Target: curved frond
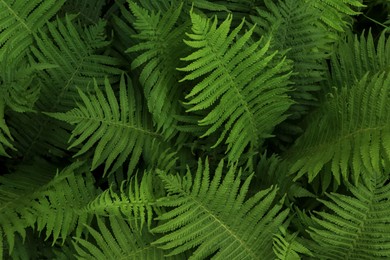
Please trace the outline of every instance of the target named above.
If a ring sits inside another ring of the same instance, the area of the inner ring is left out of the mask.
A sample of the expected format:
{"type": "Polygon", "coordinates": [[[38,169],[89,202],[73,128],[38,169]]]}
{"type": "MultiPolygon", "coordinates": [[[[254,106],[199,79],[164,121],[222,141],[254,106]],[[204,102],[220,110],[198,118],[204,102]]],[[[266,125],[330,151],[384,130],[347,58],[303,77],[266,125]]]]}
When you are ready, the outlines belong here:
{"type": "Polygon", "coordinates": [[[339,184],[341,177],[345,180],[352,179],[356,184],[360,177],[366,178],[370,176],[360,176],[362,171],[369,173],[384,171],[384,161],[390,161],[390,108],[389,104],[390,100],[390,73],[383,72],[372,75],[370,79],[367,74],[355,85],[351,87],[344,87],[332,95],[324,105],[323,110],[319,111],[317,115],[304,134],[299,138],[294,146],[288,153],[288,158],[292,164],[291,173],[297,173],[296,179],[307,173],[310,183],[325,166],[330,167],[332,175],[339,184]]]}
{"type": "Polygon", "coordinates": [[[130,78],[126,78],[122,75],[119,88],[119,102],[107,78],[105,81],[105,95],[98,87],[95,80],[95,89],[96,95],[88,95],[79,88],[79,93],[83,103],[78,104],[78,107],[65,113],[46,113],[52,117],[75,125],[69,142],[73,141],[69,148],[81,146],[74,158],[87,152],[91,149],[94,149],[94,153],[91,168],[94,169],[104,163],[104,173],[112,172],[119,168],[129,158],[128,170],[131,174],[136,166],[142,153],[144,146],[152,145],[154,141],[162,141],[162,136],[151,127],[149,116],[142,107],[142,100],[140,95],[133,87],[130,78]]]}
{"type": "Polygon", "coordinates": [[[159,203],[165,207],[173,207],[173,209],[163,214],[158,218],[161,222],[152,232],[165,233],[165,235],[152,243],[164,249],[173,249],[169,255],[175,255],[190,249],[196,248],[192,256],[188,259],[204,259],[212,255],[216,259],[259,259],[257,258],[270,259],[273,255],[271,234],[277,233],[279,227],[284,221],[288,214],[288,210],[283,210],[281,204],[273,205],[277,189],[272,187],[266,190],[261,191],[246,200],[251,177],[247,178],[241,186],[241,171],[237,173],[234,166],[229,168],[226,176],[222,177],[223,167],[223,160],[219,164],[211,180],[208,162],[203,166],[200,160],[194,181],[190,171],[183,177],[158,171],[159,175],[164,183],[168,193],[167,197],[161,199],[159,203]]]}
{"type": "Polygon", "coordinates": [[[252,149],[259,147],[265,138],[269,137],[274,127],[286,118],[285,112],[292,103],[287,94],[289,90],[287,86],[290,68],[284,59],[277,61],[273,60],[276,53],[267,54],[271,42],[262,40],[251,44],[251,36],[253,32],[253,27],[241,36],[239,34],[244,24],[244,20],[237,28],[229,32],[232,19],[232,14],[218,27],[216,17],[213,21],[191,12],[192,25],[192,33],[188,33],[189,40],[185,40],[186,44],[197,50],[182,60],[190,62],[186,67],[178,69],[188,73],[181,81],[194,80],[198,82],[187,96],[188,104],[192,106],[187,112],[212,109],[205,117],[197,123],[201,126],[209,126],[203,137],[213,134],[221,130],[220,136],[214,147],[223,141],[228,145],[227,149],[229,161],[236,161],[248,146],[252,149]]]}
{"type": "Polygon", "coordinates": [[[178,259],[185,259],[181,256],[177,257],[167,257],[164,255],[164,251],[150,244],[155,239],[151,234],[144,231],[141,233],[137,230],[133,230],[129,224],[123,218],[111,216],[109,219],[109,225],[105,223],[103,218],[97,218],[97,230],[91,227],[87,227],[94,241],[92,241],[80,238],[75,238],[74,245],[78,255],[78,259],[95,259],[99,260],[114,259],[145,260],[178,259]]]}
{"type": "Polygon", "coordinates": [[[328,210],[317,212],[317,216],[312,218],[321,226],[318,228],[310,227],[310,235],[317,244],[312,250],[317,257],[323,259],[385,259],[390,257],[390,203],[388,199],[390,196],[390,185],[388,184],[387,177],[385,179],[379,174],[371,178],[371,183],[365,185],[361,184],[354,186],[350,185],[348,186],[353,196],[350,196],[334,193],[328,195],[329,200],[320,200],[328,210]]]}
{"type": "Polygon", "coordinates": [[[138,33],[133,37],[137,39],[137,44],[126,50],[126,52],[135,53],[139,55],[132,61],[131,66],[132,70],[142,67],[139,78],[141,84],[147,99],[148,108],[152,115],[158,129],[162,128],[162,132],[167,139],[171,138],[177,131],[175,127],[177,123],[174,116],[180,113],[182,109],[179,102],[181,91],[178,82],[180,78],[176,69],[185,48],[183,41],[185,31],[189,23],[178,23],[179,18],[182,6],[176,7],[172,7],[164,13],[158,12],[159,13],[150,12],[140,7],[133,2],[130,2],[130,9],[136,18],[134,26],[138,33]]]}

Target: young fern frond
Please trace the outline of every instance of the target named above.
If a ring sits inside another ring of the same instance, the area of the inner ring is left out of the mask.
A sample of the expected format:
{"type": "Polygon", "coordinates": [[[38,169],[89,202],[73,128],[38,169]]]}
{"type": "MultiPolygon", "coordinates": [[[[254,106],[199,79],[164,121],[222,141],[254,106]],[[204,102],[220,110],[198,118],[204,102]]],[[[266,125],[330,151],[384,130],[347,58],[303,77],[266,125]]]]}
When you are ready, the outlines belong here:
{"type": "Polygon", "coordinates": [[[159,204],[164,207],[172,207],[174,208],[157,218],[162,222],[151,232],[158,233],[165,233],[164,236],[151,243],[163,249],[173,249],[168,255],[175,255],[196,247],[190,259],[204,259],[212,255],[216,259],[259,259],[257,258],[270,259],[273,255],[271,234],[278,232],[278,228],[284,221],[288,214],[288,210],[283,210],[280,203],[274,204],[277,189],[272,187],[259,192],[247,199],[248,188],[252,177],[247,178],[241,186],[241,170],[237,173],[234,166],[230,167],[224,177],[222,176],[223,168],[223,161],[220,162],[211,180],[208,162],[203,164],[200,159],[194,180],[190,171],[183,177],[158,171],[167,191],[168,195],[160,200],[159,204]]]}
{"type": "Polygon", "coordinates": [[[97,217],[97,229],[88,226],[87,228],[94,241],[80,238],[74,238],[74,246],[77,252],[77,259],[95,259],[99,260],[114,259],[145,260],[159,260],[163,259],[176,260],[186,259],[182,256],[170,257],[166,257],[164,251],[150,244],[154,240],[154,236],[147,232],[143,231],[133,230],[127,221],[120,217],[111,216],[107,219],[109,220],[109,225],[105,223],[104,219],[97,217]]]}
{"type": "Polygon", "coordinates": [[[186,50],[183,40],[185,31],[189,23],[177,23],[181,13],[182,5],[178,7],[172,7],[164,13],[150,13],[133,2],[130,2],[130,8],[136,19],[134,26],[138,33],[133,37],[137,40],[137,44],[126,50],[128,53],[140,53],[131,63],[132,70],[142,67],[139,78],[141,84],[147,99],[148,108],[152,115],[158,129],[162,129],[162,132],[167,139],[171,138],[177,133],[176,126],[177,122],[174,116],[180,114],[182,109],[178,100],[181,99],[181,93],[178,82],[180,78],[176,69],[178,63],[183,55],[183,50],[186,50]],[[166,102],[170,100],[173,102],[166,102]]]}
{"type": "Polygon", "coordinates": [[[133,87],[131,79],[122,75],[119,88],[119,102],[107,78],[105,81],[105,95],[98,87],[95,80],[95,89],[96,95],[88,95],[78,88],[79,94],[83,103],[78,104],[78,107],[65,113],[45,113],[52,117],[66,122],[75,126],[72,132],[69,142],[73,141],[68,149],[82,145],[74,157],[81,155],[92,149],[94,150],[91,168],[92,170],[104,163],[104,173],[112,172],[119,168],[129,158],[128,172],[132,174],[138,162],[145,146],[152,145],[154,141],[158,141],[162,142],[162,136],[152,128],[149,114],[144,110],[141,95],[133,87]]]}
{"type": "Polygon", "coordinates": [[[274,61],[275,53],[267,54],[271,42],[263,40],[251,43],[252,28],[240,36],[244,21],[236,28],[229,33],[233,15],[228,15],[227,19],[217,26],[217,19],[211,20],[191,12],[192,28],[192,33],[188,33],[189,40],[185,40],[185,43],[196,51],[182,59],[190,63],[186,67],[178,69],[188,73],[181,81],[198,81],[186,98],[191,108],[187,112],[211,109],[209,113],[197,123],[201,126],[209,126],[202,138],[217,132],[220,136],[214,147],[218,146],[223,140],[228,146],[227,150],[229,162],[237,161],[247,148],[253,150],[259,147],[265,138],[269,137],[274,127],[286,118],[285,112],[292,103],[287,94],[289,90],[287,86],[290,67],[285,59],[274,61]],[[272,60],[275,66],[270,66],[272,60]]]}
{"type": "Polygon", "coordinates": [[[369,173],[371,177],[370,183],[360,184],[356,186],[348,185],[353,196],[350,196],[334,193],[327,195],[330,200],[320,200],[329,210],[318,212],[316,217],[313,217],[314,221],[318,223],[321,227],[310,227],[309,232],[312,238],[317,244],[313,246],[312,251],[317,258],[326,259],[385,259],[390,257],[390,221],[389,217],[390,213],[390,203],[388,199],[390,195],[390,186],[388,183],[388,171],[385,175],[380,173],[377,174],[369,173]]]}
{"type": "Polygon", "coordinates": [[[305,133],[299,138],[294,146],[289,152],[287,158],[292,164],[290,173],[297,173],[295,180],[306,174],[310,183],[326,165],[331,168],[331,173],[338,184],[342,179],[346,181],[351,180],[356,183],[362,178],[369,178],[372,173],[385,171],[384,162],[390,162],[390,108],[389,104],[390,100],[389,91],[390,72],[383,72],[370,76],[366,75],[352,87],[344,87],[334,93],[324,105],[322,110],[318,112],[314,121],[310,123],[305,133]],[[361,176],[362,171],[367,174],[361,176]]]}

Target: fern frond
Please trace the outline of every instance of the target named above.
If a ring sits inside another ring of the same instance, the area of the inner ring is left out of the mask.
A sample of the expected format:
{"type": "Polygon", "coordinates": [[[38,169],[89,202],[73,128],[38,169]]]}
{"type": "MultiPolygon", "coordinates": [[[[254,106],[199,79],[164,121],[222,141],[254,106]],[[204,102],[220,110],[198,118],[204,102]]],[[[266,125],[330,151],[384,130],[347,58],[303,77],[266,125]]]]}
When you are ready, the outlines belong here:
{"type": "MultiPolygon", "coordinates": [[[[6,238],[10,254],[12,253],[15,241],[15,235],[19,234],[24,241],[26,234],[26,229],[30,227],[35,228],[40,232],[46,229],[46,240],[52,235],[53,243],[60,237],[64,240],[68,235],[76,230],[76,234],[79,236],[84,223],[88,223],[87,219],[88,215],[76,214],[75,211],[85,206],[96,194],[91,177],[86,178],[80,174],[75,174],[76,169],[80,167],[82,163],[75,163],[61,171],[57,176],[54,176],[53,166],[40,162],[36,162],[26,167],[21,167],[14,172],[4,176],[0,176],[0,226],[6,238]]],[[[0,240],[4,240],[1,236],[0,240]]]]}
{"type": "Polygon", "coordinates": [[[289,260],[302,259],[298,254],[303,254],[308,255],[313,257],[314,256],[309,249],[308,249],[297,240],[298,233],[289,234],[284,227],[280,227],[281,233],[274,236],[273,241],[273,249],[278,260],[289,260]]]}
{"type": "Polygon", "coordinates": [[[105,81],[105,95],[98,87],[95,80],[95,89],[96,95],[88,95],[79,88],[79,94],[84,104],[78,104],[78,107],[65,113],[46,113],[51,117],[76,125],[72,132],[69,142],[75,139],[68,149],[82,145],[74,157],[81,155],[94,148],[94,154],[91,167],[92,170],[104,163],[104,173],[112,172],[119,168],[129,157],[128,172],[132,173],[136,166],[145,146],[150,145],[156,140],[162,142],[162,136],[151,127],[149,116],[143,109],[141,96],[132,86],[131,79],[122,75],[119,88],[119,103],[107,78],[105,81]]]}
{"type": "Polygon", "coordinates": [[[156,202],[156,198],[154,192],[157,183],[151,172],[145,172],[142,176],[142,178],[139,182],[137,175],[132,178],[130,182],[124,181],[121,185],[119,194],[115,193],[112,188],[105,191],[90,203],[83,211],[101,216],[114,216],[123,217],[128,220],[130,224],[135,223],[135,229],[142,230],[144,225],[147,224],[149,230],[151,227],[154,216],[160,214],[160,210],[156,202]]]}
{"type": "Polygon", "coordinates": [[[37,199],[39,204],[36,227],[39,232],[45,230],[47,240],[52,235],[52,246],[60,238],[64,244],[66,238],[73,233],[77,236],[80,236],[85,224],[90,223],[91,217],[88,213],[80,211],[97,196],[97,190],[94,186],[94,179],[89,171],[83,166],[84,162],[76,162],[67,167],[60,172],[57,172],[56,176],[47,184],[41,188],[42,191],[37,199]]]}
{"type": "Polygon", "coordinates": [[[105,32],[106,22],[101,20],[92,26],[82,28],[73,21],[70,16],[66,16],[64,20],[58,19],[55,22],[47,24],[48,31],[39,30],[39,33],[35,34],[36,45],[32,46],[32,54],[38,63],[46,63],[56,65],[56,68],[39,73],[39,77],[43,82],[41,97],[38,104],[41,109],[47,112],[62,112],[74,108],[75,102],[79,97],[76,87],[84,89],[95,80],[99,86],[103,86],[106,76],[112,82],[116,81],[122,71],[116,67],[121,63],[115,58],[101,53],[101,49],[108,46],[110,43],[106,38],[105,32]]]}
{"type": "Polygon", "coordinates": [[[0,100],[0,156],[3,156],[10,157],[8,153],[6,151],[7,148],[14,149],[16,149],[15,148],[12,143],[13,139],[14,140],[8,127],[5,120],[4,116],[5,106],[6,106],[5,101],[3,97],[1,97],[0,100]]]}
{"type": "Polygon", "coordinates": [[[269,259],[273,255],[272,248],[272,238],[270,234],[276,233],[278,228],[284,221],[288,214],[288,210],[283,210],[280,204],[272,205],[278,189],[272,187],[266,190],[261,191],[245,201],[251,177],[247,178],[241,187],[241,170],[237,173],[234,166],[230,167],[226,175],[222,179],[223,161],[220,162],[211,181],[208,162],[203,166],[200,159],[194,181],[190,171],[183,177],[158,171],[158,173],[165,185],[168,195],[159,202],[162,206],[174,208],[157,218],[163,222],[151,231],[166,234],[152,243],[164,249],[173,249],[168,255],[175,255],[190,249],[196,248],[192,256],[188,259],[204,259],[212,255],[216,259],[256,259],[260,258],[269,259]]]}
{"type": "Polygon", "coordinates": [[[182,5],[176,8],[172,7],[164,13],[150,13],[133,2],[130,2],[130,8],[136,19],[134,26],[138,33],[133,37],[137,39],[137,44],[129,48],[126,52],[135,53],[140,53],[131,63],[132,70],[142,67],[139,79],[144,91],[144,94],[147,98],[148,109],[152,114],[158,129],[162,128],[162,132],[168,140],[178,131],[174,128],[177,123],[174,116],[181,113],[181,106],[179,102],[181,91],[179,87],[178,81],[180,77],[176,68],[181,56],[183,56],[183,50],[187,50],[182,40],[189,23],[179,23],[177,22],[181,13],[182,5]]]}
{"type": "Polygon", "coordinates": [[[388,71],[390,68],[390,38],[385,33],[381,33],[377,42],[374,39],[370,30],[365,37],[365,31],[359,37],[350,33],[347,35],[346,40],[340,41],[336,49],[331,57],[331,72],[328,84],[329,88],[336,86],[353,85],[363,77],[368,71],[371,75],[383,71],[388,71]]]}
{"type": "Polygon", "coordinates": [[[239,34],[243,26],[244,20],[239,26],[229,33],[232,15],[228,15],[227,19],[218,27],[216,18],[212,21],[191,12],[193,34],[186,34],[190,39],[185,41],[187,45],[197,50],[182,60],[190,62],[186,67],[178,69],[189,73],[180,81],[194,80],[198,82],[187,96],[188,104],[192,106],[187,112],[209,109],[213,109],[197,124],[209,127],[202,137],[210,135],[223,128],[215,147],[225,140],[228,145],[227,149],[229,161],[237,160],[249,145],[251,150],[258,148],[265,138],[269,137],[274,127],[286,118],[284,113],[292,103],[287,94],[288,90],[289,66],[285,60],[273,61],[276,65],[268,66],[276,53],[267,54],[271,42],[262,40],[254,43],[250,43],[253,28],[246,32],[240,37],[239,34]]]}
{"type": "MultiPolygon", "coordinates": [[[[318,22],[318,17],[311,7],[302,1],[292,0],[274,1],[266,0],[264,3],[266,8],[256,8],[256,13],[250,16],[252,22],[258,25],[253,32],[259,36],[268,35],[272,38],[271,45],[271,49],[278,50],[286,53],[286,57],[293,61],[293,73],[290,79],[293,83],[293,89],[289,94],[296,103],[292,105],[288,111],[289,118],[278,126],[275,132],[277,137],[276,142],[280,143],[280,146],[284,146],[291,144],[298,134],[302,134],[301,121],[304,116],[315,107],[318,107],[318,92],[321,88],[321,82],[324,81],[327,69],[325,61],[329,56],[332,41],[327,30],[318,22]]],[[[285,147],[281,147],[284,151],[285,147]]]]}
{"type": "Polygon", "coordinates": [[[61,8],[65,1],[63,0],[33,0],[29,1],[21,0],[0,0],[0,60],[2,60],[4,54],[8,53],[10,56],[12,51],[12,60],[19,60],[18,56],[30,47],[33,41],[33,33],[44,26],[47,21],[61,8]]]}
{"type": "Polygon", "coordinates": [[[21,167],[14,172],[13,173],[0,176],[0,228],[4,236],[0,236],[0,243],[4,244],[3,239],[5,240],[10,254],[12,253],[14,246],[16,233],[18,234],[24,239],[26,235],[26,228],[35,224],[37,216],[36,212],[39,207],[39,203],[33,199],[37,198],[35,196],[42,186],[50,182],[53,172],[52,172],[44,167],[39,168],[40,164],[27,167],[21,167]],[[35,169],[41,169],[38,171],[35,169]]]}
{"type": "Polygon", "coordinates": [[[382,174],[378,174],[371,177],[371,183],[367,183],[366,185],[360,184],[356,186],[348,185],[353,196],[350,196],[334,193],[328,195],[329,200],[320,200],[328,210],[317,212],[317,216],[312,218],[321,226],[318,228],[310,227],[309,231],[312,238],[318,244],[311,250],[318,258],[325,259],[384,259],[390,257],[390,204],[388,199],[390,195],[390,186],[387,179],[388,174],[384,179],[382,174]]]}
{"type": "Polygon", "coordinates": [[[98,230],[91,227],[87,227],[94,241],[90,241],[82,238],[75,238],[74,245],[78,255],[78,259],[96,259],[100,260],[113,259],[145,260],[178,259],[185,259],[181,256],[177,257],[168,257],[164,256],[164,251],[150,244],[155,239],[151,234],[144,231],[140,234],[139,231],[134,231],[128,223],[123,218],[111,216],[109,219],[109,225],[105,224],[104,220],[100,218],[97,218],[97,222],[98,230]]]}
{"type": "Polygon", "coordinates": [[[337,31],[343,32],[346,26],[351,24],[351,22],[346,20],[350,16],[359,14],[359,8],[366,7],[363,5],[361,0],[304,0],[306,4],[311,6],[319,11],[319,17],[324,23],[331,28],[337,31]]]}
{"type": "MultiPolygon", "coordinates": [[[[35,110],[49,112],[62,112],[67,111],[75,107],[76,101],[80,100],[76,86],[83,89],[87,88],[95,77],[99,85],[104,85],[104,77],[109,77],[114,83],[122,71],[114,66],[120,64],[118,60],[107,55],[101,54],[101,48],[109,45],[104,33],[105,27],[105,22],[101,21],[96,25],[83,28],[79,26],[68,15],[64,20],[58,19],[54,22],[47,24],[47,30],[39,30],[34,34],[35,44],[31,47],[32,53],[32,59],[31,63],[35,66],[43,66],[40,64],[52,64],[45,69],[37,70],[36,77],[41,84],[40,96],[35,105],[35,110]]],[[[34,114],[25,114],[11,117],[8,123],[14,129],[14,135],[17,141],[15,145],[18,150],[17,156],[28,158],[35,155],[53,155],[63,157],[66,152],[66,141],[69,137],[69,130],[66,124],[45,116],[40,113],[34,114]],[[26,125],[33,126],[26,129],[26,125]]]]}
{"type": "MultiPolygon", "coordinates": [[[[383,72],[370,76],[366,75],[355,85],[351,87],[345,87],[334,93],[334,97],[329,99],[310,125],[303,136],[299,138],[294,146],[289,152],[288,158],[292,164],[291,173],[297,173],[296,179],[307,173],[310,183],[325,166],[330,167],[332,175],[339,184],[341,177],[345,180],[351,179],[357,183],[362,171],[367,173],[382,172],[384,168],[383,160],[390,161],[390,109],[389,105],[390,77],[390,72],[383,72]]],[[[363,179],[370,176],[361,176],[363,179]]]]}

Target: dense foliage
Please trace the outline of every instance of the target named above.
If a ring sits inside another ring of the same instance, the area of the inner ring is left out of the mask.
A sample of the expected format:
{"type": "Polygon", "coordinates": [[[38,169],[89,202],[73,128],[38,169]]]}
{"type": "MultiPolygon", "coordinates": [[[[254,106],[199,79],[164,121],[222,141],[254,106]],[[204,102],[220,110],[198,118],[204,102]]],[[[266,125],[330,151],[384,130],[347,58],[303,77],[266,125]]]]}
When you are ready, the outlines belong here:
{"type": "Polygon", "coordinates": [[[361,0],[138,0],[96,1],[86,0],[0,0],[0,258],[9,259],[348,259],[390,259],[390,41],[389,36],[390,4],[388,0],[365,1],[361,0]]]}

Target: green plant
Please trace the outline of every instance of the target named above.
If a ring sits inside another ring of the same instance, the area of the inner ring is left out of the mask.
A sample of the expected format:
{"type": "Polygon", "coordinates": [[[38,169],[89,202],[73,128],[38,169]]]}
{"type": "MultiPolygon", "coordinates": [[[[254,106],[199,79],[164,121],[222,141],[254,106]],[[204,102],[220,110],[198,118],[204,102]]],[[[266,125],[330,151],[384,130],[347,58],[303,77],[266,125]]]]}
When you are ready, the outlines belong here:
{"type": "Polygon", "coordinates": [[[206,0],[108,1],[0,0],[0,257],[7,259],[260,259],[373,259],[390,258],[389,176],[390,170],[390,43],[387,27],[389,14],[387,1],[331,0],[284,0],[210,1],[206,0]],[[384,5],[383,14],[371,18],[373,7],[384,5]]]}

